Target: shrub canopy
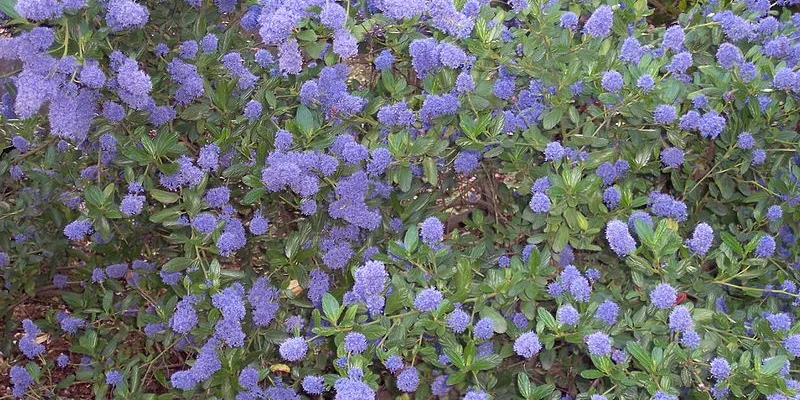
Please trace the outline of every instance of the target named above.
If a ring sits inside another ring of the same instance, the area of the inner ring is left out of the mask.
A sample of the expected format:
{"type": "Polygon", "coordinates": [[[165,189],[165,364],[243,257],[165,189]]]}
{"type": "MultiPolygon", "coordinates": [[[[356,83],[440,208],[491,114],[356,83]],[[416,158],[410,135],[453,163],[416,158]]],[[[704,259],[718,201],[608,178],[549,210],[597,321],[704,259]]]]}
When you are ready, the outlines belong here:
{"type": "Polygon", "coordinates": [[[791,14],[795,0],[714,1],[692,7],[671,26],[649,26],[647,1],[467,0],[265,0],[253,5],[234,1],[0,0],[9,34],[0,39],[3,93],[0,131],[7,146],[0,157],[0,297],[8,386],[15,397],[295,399],[455,398],[472,399],[643,399],[798,398],[795,357],[800,356],[798,261],[800,38],[800,13],[791,14]]]}

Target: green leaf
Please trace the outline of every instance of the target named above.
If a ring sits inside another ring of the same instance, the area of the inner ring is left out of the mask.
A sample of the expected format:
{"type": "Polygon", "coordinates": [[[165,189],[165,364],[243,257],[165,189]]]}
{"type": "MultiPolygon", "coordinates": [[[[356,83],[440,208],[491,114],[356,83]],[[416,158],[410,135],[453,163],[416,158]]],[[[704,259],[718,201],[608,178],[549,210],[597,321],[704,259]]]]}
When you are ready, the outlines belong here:
{"type": "Polygon", "coordinates": [[[315,119],[311,111],[304,105],[300,105],[297,110],[295,121],[297,125],[301,132],[308,137],[311,137],[316,127],[315,119]]]}
{"type": "Polygon", "coordinates": [[[557,322],[549,311],[542,307],[538,307],[537,312],[537,321],[544,323],[545,326],[552,331],[558,330],[558,324],[557,322]]]}
{"type": "Polygon", "coordinates": [[[162,266],[162,270],[166,272],[174,272],[181,271],[185,269],[194,262],[194,260],[186,257],[177,257],[170,260],[162,266]]]}
{"type": "Polygon", "coordinates": [[[435,160],[431,157],[426,157],[423,161],[423,168],[426,178],[431,185],[437,185],[438,181],[438,172],[435,160]]]}
{"type": "Polygon", "coordinates": [[[765,375],[774,375],[778,373],[784,366],[787,360],[787,356],[779,355],[778,356],[772,357],[766,364],[761,367],[761,373],[765,375]]]}
{"type": "Polygon", "coordinates": [[[252,189],[242,198],[241,203],[245,205],[249,205],[258,202],[266,193],[266,189],[263,187],[259,187],[252,189]]]}
{"type": "Polygon", "coordinates": [[[327,292],[323,296],[322,301],[323,311],[327,319],[335,326],[342,312],[342,308],[339,304],[337,300],[334,296],[327,292]]]}
{"type": "Polygon", "coordinates": [[[94,186],[88,186],[84,191],[84,198],[86,202],[98,208],[102,208],[104,201],[105,197],[102,192],[98,187],[94,186]]]}
{"type": "Polygon", "coordinates": [[[150,195],[157,201],[164,204],[170,204],[174,203],[178,201],[180,197],[177,193],[169,192],[157,189],[150,189],[150,195]]]}
{"type": "Polygon", "coordinates": [[[13,19],[18,19],[22,17],[15,11],[16,0],[0,0],[0,11],[13,19]]]}
{"type": "Polygon", "coordinates": [[[491,355],[475,359],[471,367],[471,371],[483,371],[493,369],[501,364],[503,360],[503,358],[497,354],[491,354],[491,355]]]}
{"type": "Polygon", "coordinates": [[[603,377],[604,375],[601,371],[594,369],[589,369],[582,371],[580,375],[584,378],[587,379],[597,379],[603,377]]]}
{"type": "Polygon", "coordinates": [[[403,244],[406,251],[412,254],[416,249],[419,239],[419,234],[416,226],[410,226],[405,235],[403,244]]]}
{"type": "Polygon", "coordinates": [[[531,383],[529,377],[524,373],[520,372],[517,376],[517,386],[521,396],[527,399],[531,396],[532,392],[531,387],[531,383]]]}
{"type": "Polygon", "coordinates": [[[627,352],[633,356],[647,371],[652,373],[655,369],[655,364],[651,357],[640,345],[632,341],[627,343],[626,348],[627,352]]]}

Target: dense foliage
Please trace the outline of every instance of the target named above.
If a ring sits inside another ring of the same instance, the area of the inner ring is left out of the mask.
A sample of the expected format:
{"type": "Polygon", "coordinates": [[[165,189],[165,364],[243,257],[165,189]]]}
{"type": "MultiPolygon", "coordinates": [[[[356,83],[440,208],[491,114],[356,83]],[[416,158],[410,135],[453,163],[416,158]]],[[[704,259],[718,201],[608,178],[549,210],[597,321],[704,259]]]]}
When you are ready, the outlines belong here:
{"type": "Polygon", "coordinates": [[[672,26],[651,26],[647,1],[467,0],[265,0],[253,5],[235,1],[0,0],[9,34],[0,39],[0,57],[4,70],[0,131],[7,146],[0,159],[0,302],[5,381],[14,397],[70,396],[82,384],[97,398],[371,399],[375,398],[552,399],[800,398],[796,358],[800,356],[798,226],[800,13],[792,14],[793,0],[716,1],[692,7],[672,26]]]}

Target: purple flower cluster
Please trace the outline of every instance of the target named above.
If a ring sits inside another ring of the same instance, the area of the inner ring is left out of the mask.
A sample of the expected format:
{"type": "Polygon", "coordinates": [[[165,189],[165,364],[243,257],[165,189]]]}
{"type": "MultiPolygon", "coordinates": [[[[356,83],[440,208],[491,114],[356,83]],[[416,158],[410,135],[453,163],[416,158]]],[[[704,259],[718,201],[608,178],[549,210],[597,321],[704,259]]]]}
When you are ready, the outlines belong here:
{"type": "Polygon", "coordinates": [[[320,73],[319,78],[306,81],[301,88],[300,97],[302,103],[310,107],[319,105],[325,114],[327,118],[332,119],[336,118],[349,117],[362,111],[367,102],[362,98],[349,93],[346,81],[349,72],[348,67],[344,64],[338,64],[333,66],[323,68],[320,73]]]}
{"type": "Polygon", "coordinates": [[[178,389],[185,390],[190,390],[198,384],[210,378],[211,376],[222,368],[222,364],[218,357],[217,350],[219,344],[216,338],[210,339],[202,346],[194,363],[189,369],[173,373],[170,378],[172,386],[178,389]]]}
{"type": "Polygon", "coordinates": [[[649,194],[649,202],[652,213],[657,216],[674,219],[680,222],[686,221],[688,213],[686,204],[675,199],[670,195],[654,191],[649,194]]]}
{"type": "Polygon", "coordinates": [[[615,219],[608,223],[606,229],[606,238],[610,247],[620,258],[628,255],[636,250],[636,242],[629,232],[627,224],[619,220],[615,219]]]}
{"type": "Polygon", "coordinates": [[[347,292],[344,297],[346,304],[358,302],[363,302],[366,306],[369,313],[373,317],[382,314],[385,302],[384,293],[389,277],[384,264],[379,261],[367,261],[365,264],[357,268],[354,273],[354,277],[355,281],[351,291],[347,292]]]}
{"type": "Polygon", "coordinates": [[[240,53],[234,52],[230,52],[222,57],[222,63],[224,67],[233,78],[237,79],[237,88],[241,90],[245,90],[253,87],[258,79],[250,70],[248,70],[240,53]]]}

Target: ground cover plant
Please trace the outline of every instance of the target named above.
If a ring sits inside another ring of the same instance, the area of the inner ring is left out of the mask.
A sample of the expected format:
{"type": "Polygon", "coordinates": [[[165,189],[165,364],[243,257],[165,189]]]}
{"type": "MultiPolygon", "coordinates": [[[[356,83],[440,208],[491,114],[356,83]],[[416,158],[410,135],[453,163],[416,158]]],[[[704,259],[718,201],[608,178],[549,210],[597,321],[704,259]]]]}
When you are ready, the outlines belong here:
{"type": "Polygon", "coordinates": [[[0,43],[2,98],[0,176],[0,347],[1,398],[444,399],[800,399],[797,359],[800,355],[798,227],[800,160],[800,14],[795,0],[710,1],[688,6],[673,24],[652,25],[647,1],[469,0],[264,0],[260,1],[0,0],[4,30],[0,43]]]}

